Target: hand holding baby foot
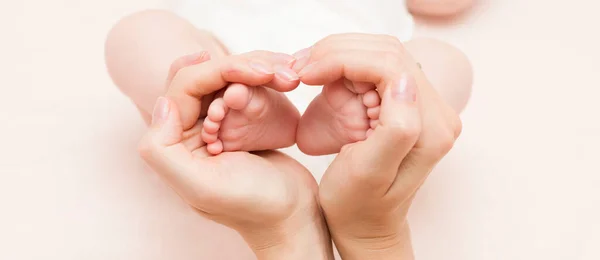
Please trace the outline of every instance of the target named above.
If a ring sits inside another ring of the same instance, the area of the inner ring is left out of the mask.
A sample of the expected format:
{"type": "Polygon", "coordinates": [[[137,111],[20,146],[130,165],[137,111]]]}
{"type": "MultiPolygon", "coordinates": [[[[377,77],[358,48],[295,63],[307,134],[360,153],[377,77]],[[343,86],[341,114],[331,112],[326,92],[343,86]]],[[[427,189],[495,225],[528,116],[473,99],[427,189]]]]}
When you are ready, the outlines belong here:
{"type": "Polygon", "coordinates": [[[365,140],[345,145],[327,170],[322,179],[319,191],[321,205],[326,216],[331,235],[343,259],[413,259],[408,226],[406,216],[414,195],[438,161],[449,151],[462,129],[457,113],[440,98],[412,58],[404,51],[401,42],[386,36],[353,34],[330,36],[313,47],[309,60],[311,64],[298,73],[305,84],[329,84],[344,78],[350,81],[375,85],[382,98],[377,124],[365,140]]]}
{"type": "Polygon", "coordinates": [[[407,69],[403,62],[412,62],[411,58],[403,51],[401,43],[395,37],[380,35],[346,34],[330,36],[318,42],[312,47],[295,54],[297,61],[293,69],[300,72],[303,83],[310,85],[324,85],[322,93],[313,100],[300,120],[298,127],[297,138],[298,147],[305,153],[313,155],[319,155],[337,153],[344,145],[364,140],[379,124],[380,98],[382,87],[386,82],[355,74],[344,75],[345,67],[331,67],[329,63],[334,59],[344,57],[348,53],[360,51],[364,57],[355,56],[352,60],[348,60],[346,66],[352,66],[369,71],[380,69],[385,70],[395,70],[397,74],[407,69]],[[370,67],[362,61],[371,58],[379,58],[379,63],[370,67]],[[322,72],[318,74],[310,72],[314,70],[322,72]]]}
{"type": "Polygon", "coordinates": [[[227,56],[219,59],[209,60],[178,69],[170,82],[166,96],[180,106],[183,128],[187,130],[194,126],[201,114],[201,108],[205,106],[203,97],[223,89],[232,82],[237,82],[251,87],[264,86],[282,92],[290,91],[296,88],[299,82],[296,78],[287,79],[290,71],[279,68],[287,66],[294,60],[292,56],[264,51],[256,51],[243,54],[227,56]]]}
{"type": "MultiPolygon", "coordinates": [[[[235,62],[237,71],[245,71],[244,64],[232,59],[221,63],[205,62],[203,66],[195,68],[195,73],[180,74],[185,68],[180,69],[171,84],[168,94],[183,103],[178,104],[169,98],[160,97],[156,104],[150,129],[141,143],[140,152],[142,156],[151,167],[157,171],[180,196],[203,216],[228,226],[239,232],[260,259],[280,259],[285,255],[289,259],[331,259],[331,245],[325,224],[316,200],[317,184],[311,174],[301,165],[292,159],[278,152],[264,152],[253,154],[245,152],[232,152],[214,156],[209,154],[203,141],[190,137],[202,132],[202,121],[190,122],[194,127],[184,131],[185,124],[181,119],[192,118],[179,109],[180,105],[190,107],[189,93],[206,93],[206,86],[217,88],[221,84],[224,88],[227,82],[222,75],[231,76],[228,62],[235,62]],[[201,87],[188,82],[202,82],[201,87]],[[188,84],[184,86],[174,85],[183,83],[188,84]]],[[[247,74],[235,74],[235,80],[250,85],[257,82],[274,87],[278,84],[262,74],[243,73],[247,74]]]]}

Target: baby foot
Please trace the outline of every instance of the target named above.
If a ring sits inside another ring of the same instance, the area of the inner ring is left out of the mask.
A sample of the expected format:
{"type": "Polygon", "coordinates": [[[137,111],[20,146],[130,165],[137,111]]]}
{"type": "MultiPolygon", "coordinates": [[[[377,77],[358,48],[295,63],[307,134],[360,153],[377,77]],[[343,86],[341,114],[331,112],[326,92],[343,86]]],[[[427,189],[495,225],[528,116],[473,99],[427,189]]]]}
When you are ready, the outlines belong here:
{"type": "Polygon", "coordinates": [[[202,138],[207,144],[207,149],[209,153],[216,155],[222,152],[239,151],[253,151],[277,149],[292,146],[295,142],[297,125],[300,116],[298,111],[291,103],[284,94],[265,87],[250,87],[240,84],[231,84],[209,106],[206,119],[203,123],[202,138]]]}
{"type": "Polygon", "coordinates": [[[380,107],[380,97],[374,85],[365,83],[354,83],[343,79],[323,87],[322,93],[313,100],[300,120],[297,133],[297,143],[300,150],[309,155],[320,155],[338,153],[342,147],[347,144],[365,140],[378,123],[380,107]]]}

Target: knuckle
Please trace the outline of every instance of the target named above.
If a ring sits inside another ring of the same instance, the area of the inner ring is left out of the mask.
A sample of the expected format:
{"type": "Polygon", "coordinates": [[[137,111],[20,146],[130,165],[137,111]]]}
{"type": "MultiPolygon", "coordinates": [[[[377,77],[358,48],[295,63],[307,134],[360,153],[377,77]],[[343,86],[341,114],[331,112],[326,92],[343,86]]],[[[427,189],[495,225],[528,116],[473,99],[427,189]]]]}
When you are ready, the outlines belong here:
{"type": "Polygon", "coordinates": [[[454,134],[455,139],[456,139],[461,135],[463,128],[462,120],[457,116],[455,116],[453,120],[452,126],[452,130],[454,134]]]}
{"type": "Polygon", "coordinates": [[[419,137],[421,133],[421,127],[418,125],[395,124],[394,124],[389,127],[390,135],[394,140],[401,142],[412,142],[416,141],[419,137]]]}
{"type": "Polygon", "coordinates": [[[163,147],[155,136],[149,132],[142,138],[138,144],[138,153],[142,159],[143,159],[148,162],[149,162],[157,158],[158,155],[160,155],[160,152],[163,147]]]}
{"type": "Polygon", "coordinates": [[[145,160],[148,160],[152,155],[156,149],[156,146],[149,137],[146,136],[139,142],[138,147],[138,152],[141,157],[145,160]]]}
{"type": "Polygon", "coordinates": [[[428,146],[427,150],[430,157],[431,157],[435,160],[439,160],[442,158],[453,148],[455,141],[454,133],[451,133],[451,131],[444,131],[436,135],[428,146]]]}
{"type": "Polygon", "coordinates": [[[439,146],[438,150],[440,157],[441,157],[445,156],[453,147],[455,142],[454,133],[449,133],[440,138],[438,142],[439,146]]]}

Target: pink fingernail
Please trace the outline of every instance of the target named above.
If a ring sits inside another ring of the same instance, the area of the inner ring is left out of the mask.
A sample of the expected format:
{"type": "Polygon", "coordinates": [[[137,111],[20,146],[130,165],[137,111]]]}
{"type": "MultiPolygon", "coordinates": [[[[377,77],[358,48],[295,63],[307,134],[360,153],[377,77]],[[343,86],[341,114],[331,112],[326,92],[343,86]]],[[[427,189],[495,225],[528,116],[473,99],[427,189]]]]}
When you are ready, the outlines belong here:
{"type": "Polygon", "coordinates": [[[289,65],[296,61],[295,57],[291,56],[287,54],[281,53],[275,53],[275,57],[279,60],[280,60],[287,65],[289,65]]]}
{"type": "Polygon", "coordinates": [[[299,79],[299,78],[295,71],[285,67],[278,67],[276,70],[276,75],[288,81],[294,81],[299,79]]]}
{"type": "Polygon", "coordinates": [[[296,58],[297,60],[310,55],[310,54],[312,47],[308,47],[310,48],[301,49],[303,50],[298,51],[292,55],[292,56],[296,58]]]}
{"type": "Polygon", "coordinates": [[[153,110],[152,119],[152,125],[157,124],[161,124],[165,123],[168,117],[170,111],[169,100],[164,97],[159,97],[156,102],[153,110]]]}
{"type": "Polygon", "coordinates": [[[417,88],[416,83],[414,78],[408,74],[404,73],[401,78],[399,82],[392,88],[392,96],[396,101],[401,102],[416,102],[417,88]]]}
{"type": "Polygon", "coordinates": [[[297,71],[302,70],[309,62],[310,57],[309,56],[305,56],[305,57],[298,59],[297,59],[292,67],[292,70],[297,71]]]}
{"type": "Polygon", "coordinates": [[[250,67],[256,71],[265,74],[272,74],[274,73],[272,69],[268,66],[260,62],[255,61],[251,61],[249,64],[250,67]]]}
{"type": "Polygon", "coordinates": [[[298,71],[298,76],[301,77],[305,75],[313,69],[317,63],[312,63],[306,66],[299,72],[298,71]]]}
{"type": "Polygon", "coordinates": [[[186,62],[184,63],[189,64],[195,64],[203,62],[210,59],[210,54],[206,51],[202,51],[200,52],[199,52],[187,55],[182,58],[184,58],[186,62]]]}

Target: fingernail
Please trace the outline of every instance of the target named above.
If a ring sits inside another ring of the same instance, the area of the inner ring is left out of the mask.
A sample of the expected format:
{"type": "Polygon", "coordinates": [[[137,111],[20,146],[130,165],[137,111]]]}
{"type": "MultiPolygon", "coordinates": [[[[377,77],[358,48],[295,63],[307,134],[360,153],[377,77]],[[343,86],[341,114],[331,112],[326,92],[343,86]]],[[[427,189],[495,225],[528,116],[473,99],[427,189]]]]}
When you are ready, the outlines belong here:
{"type": "Polygon", "coordinates": [[[297,60],[310,55],[310,52],[312,47],[308,47],[310,48],[301,49],[303,50],[298,51],[292,55],[293,57],[297,59],[297,60]]]}
{"type": "Polygon", "coordinates": [[[265,74],[272,74],[274,73],[270,67],[260,62],[255,61],[251,61],[249,64],[250,67],[256,71],[265,74]]]}
{"type": "Polygon", "coordinates": [[[274,54],[277,60],[281,60],[285,65],[289,65],[295,62],[296,61],[295,57],[292,56],[284,53],[276,53],[274,54]]]}
{"type": "Polygon", "coordinates": [[[297,59],[292,67],[292,70],[297,71],[297,72],[303,69],[309,62],[310,57],[308,56],[306,56],[299,59],[297,59]]]}
{"type": "Polygon", "coordinates": [[[312,63],[306,66],[299,72],[298,71],[298,76],[301,77],[308,73],[309,72],[315,67],[316,63],[312,63]]]}
{"type": "Polygon", "coordinates": [[[393,99],[399,102],[415,102],[416,98],[417,90],[416,83],[413,77],[406,73],[404,73],[401,78],[399,82],[392,88],[392,95],[393,99]]]}
{"type": "Polygon", "coordinates": [[[168,117],[170,109],[169,102],[165,97],[159,97],[157,100],[153,109],[152,120],[152,125],[157,124],[161,124],[165,123],[168,117]]]}
{"type": "Polygon", "coordinates": [[[295,62],[292,68],[294,71],[298,71],[304,68],[308,63],[310,59],[310,56],[311,48],[305,48],[293,54],[292,56],[295,57],[295,62]]]}
{"type": "Polygon", "coordinates": [[[206,51],[203,51],[199,52],[187,55],[183,57],[185,60],[187,65],[188,64],[194,64],[205,61],[210,59],[210,54],[206,51]]]}
{"type": "Polygon", "coordinates": [[[296,72],[288,68],[284,67],[277,67],[276,70],[276,75],[288,81],[294,81],[299,79],[299,78],[296,72]]]}

